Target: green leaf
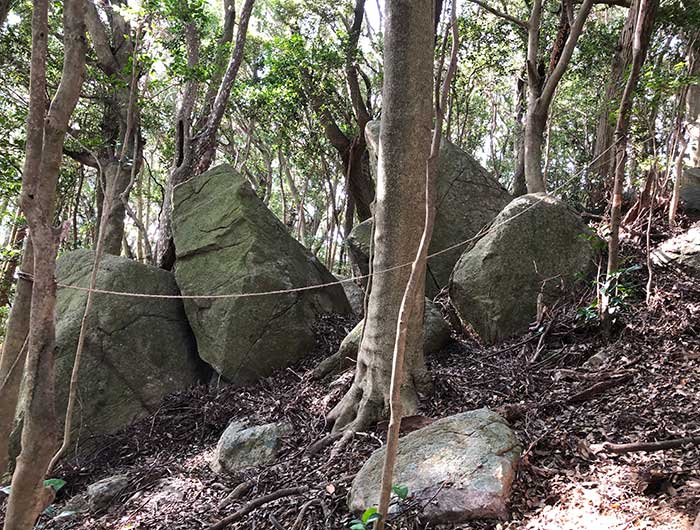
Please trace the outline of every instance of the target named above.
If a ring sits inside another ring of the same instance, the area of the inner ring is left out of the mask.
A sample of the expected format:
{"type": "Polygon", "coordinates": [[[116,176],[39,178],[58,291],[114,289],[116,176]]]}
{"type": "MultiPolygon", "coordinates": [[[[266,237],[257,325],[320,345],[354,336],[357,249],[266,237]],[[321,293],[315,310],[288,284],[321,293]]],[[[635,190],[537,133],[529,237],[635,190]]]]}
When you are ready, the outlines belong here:
{"type": "Polygon", "coordinates": [[[395,485],[393,486],[392,487],[392,491],[396,494],[399,499],[404,500],[408,497],[408,487],[404,485],[395,485]]]}
{"type": "Polygon", "coordinates": [[[358,523],[355,523],[350,526],[350,530],[366,530],[366,529],[365,525],[361,522],[356,522],[358,523]]]}
{"type": "Polygon", "coordinates": [[[369,508],[364,511],[361,517],[362,523],[366,524],[369,522],[371,517],[375,515],[378,515],[378,512],[377,508],[371,507],[373,508],[369,508]]]}
{"type": "Polygon", "coordinates": [[[57,492],[65,486],[66,482],[65,480],[59,479],[48,479],[44,481],[44,487],[51,487],[57,492]]]}
{"type": "Polygon", "coordinates": [[[0,492],[10,495],[11,491],[11,486],[8,485],[0,488],[0,492]]]}

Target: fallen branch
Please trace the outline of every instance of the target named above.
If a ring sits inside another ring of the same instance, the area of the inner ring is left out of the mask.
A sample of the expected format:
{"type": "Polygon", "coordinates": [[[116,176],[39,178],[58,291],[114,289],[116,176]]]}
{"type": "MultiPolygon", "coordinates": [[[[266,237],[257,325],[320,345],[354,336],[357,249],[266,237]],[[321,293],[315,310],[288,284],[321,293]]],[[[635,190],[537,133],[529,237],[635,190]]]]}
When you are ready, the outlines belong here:
{"type": "Polygon", "coordinates": [[[242,518],[257,508],[268,503],[281,498],[289,496],[298,495],[307,492],[309,488],[305,486],[299,487],[281,489],[269,494],[252,500],[242,508],[236,512],[226,517],[209,527],[205,530],[221,530],[230,524],[242,518]]]}
{"type": "Polygon", "coordinates": [[[321,451],[338,440],[343,437],[343,431],[334,433],[328,435],[311,444],[305,451],[307,455],[311,456],[321,451]]]}
{"type": "Polygon", "coordinates": [[[632,374],[626,374],[619,377],[612,378],[595,384],[568,398],[565,402],[567,404],[572,404],[584,402],[606,391],[632,379],[632,374]]]}
{"type": "Polygon", "coordinates": [[[631,452],[651,452],[669,449],[681,448],[687,445],[700,445],[700,435],[693,437],[687,437],[669,440],[650,442],[638,442],[622,444],[603,443],[601,448],[605,451],[617,454],[623,454],[631,452]]]}

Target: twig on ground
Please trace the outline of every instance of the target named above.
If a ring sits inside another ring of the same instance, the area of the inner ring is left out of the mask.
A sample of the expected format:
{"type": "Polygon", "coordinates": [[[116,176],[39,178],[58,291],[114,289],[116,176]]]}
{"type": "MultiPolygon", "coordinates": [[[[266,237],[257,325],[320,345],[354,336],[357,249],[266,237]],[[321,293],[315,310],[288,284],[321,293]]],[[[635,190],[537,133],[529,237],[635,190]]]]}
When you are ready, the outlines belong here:
{"type": "Polygon", "coordinates": [[[669,440],[649,442],[636,442],[623,444],[603,443],[601,448],[605,451],[619,454],[623,454],[631,452],[651,452],[669,449],[681,448],[688,445],[700,445],[700,435],[693,437],[687,437],[669,440]]]}
{"type": "Polygon", "coordinates": [[[281,498],[289,496],[298,495],[309,491],[309,487],[304,487],[284,488],[264,496],[259,497],[252,500],[242,508],[236,512],[222,519],[209,527],[205,530],[221,530],[230,524],[242,518],[257,508],[268,503],[281,498]]]}

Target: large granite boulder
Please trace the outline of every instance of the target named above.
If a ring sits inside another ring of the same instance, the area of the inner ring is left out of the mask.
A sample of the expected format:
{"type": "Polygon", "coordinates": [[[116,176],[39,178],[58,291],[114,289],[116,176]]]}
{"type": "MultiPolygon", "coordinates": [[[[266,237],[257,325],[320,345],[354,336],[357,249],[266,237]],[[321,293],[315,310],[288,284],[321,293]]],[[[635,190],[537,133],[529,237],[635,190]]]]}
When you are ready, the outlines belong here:
{"type": "MultiPolygon", "coordinates": [[[[314,379],[320,379],[330,374],[335,374],[353,366],[356,360],[362,337],[363,319],[351,330],[342,342],[337,352],[333,355],[323,360],[313,371],[314,379]]],[[[426,298],[425,300],[423,345],[425,354],[435,353],[440,351],[451,339],[450,327],[442,315],[437,305],[426,298]]]]}
{"type": "MultiPolygon", "coordinates": [[[[439,252],[472,238],[494,218],[511,200],[510,194],[471,156],[450,142],[443,139],[441,143],[436,182],[436,215],[429,253],[439,252]]],[[[460,246],[428,259],[426,283],[426,295],[432,298],[447,284],[454,265],[464,251],[465,246],[460,246]]],[[[348,253],[358,273],[367,274],[372,221],[368,220],[356,226],[348,238],[348,253]]],[[[376,176],[376,157],[379,135],[379,120],[367,124],[366,135],[372,159],[373,170],[376,176]]],[[[422,209],[416,214],[423,215],[422,209]]]]}
{"type": "MultiPolygon", "coordinates": [[[[163,397],[172,392],[183,390],[202,380],[205,366],[197,357],[194,338],[184,312],[182,301],[178,299],[131,297],[96,293],[88,316],[87,329],[80,365],[78,393],[74,415],[75,428],[80,430],[80,440],[96,434],[112,433],[140,418],[156,411],[163,397]]],[[[56,337],[56,403],[59,416],[65,413],[72,369],[87,295],[85,291],[63,288],[58,290],[56,337]]],[[[172,273],[117,256],[103,255],[97,278],[97,288],[106,290],[163,295],[180,295],[172,273]]],[[[88,287],[94,259],[94,251],[75,250],[58,258],[56,276],[60,284],[88,287]]]]}
{"type": "Polygon", "coordinates": [[[652,254],[652,259],[657,265],[664,266],[677,266],[683,269],[696,278],[700,279],[700,222],[693,224],[689,230],[670,239],[661,244],[652,254]]]}
{"type": "MultiPolygon", "coordinates": [[[[173,231],[176,250],[175,278],[185,295],[275,292],[337,281],[311,253],[289,235],[285,227],[256,195],[247,180],[230,166],[222,165],[179,185],[174,190],[173,231]]],[[[348,314],[351,310],[341,285],[281,294],[212,299],[198,298],[185,300],[185,309],[196,338],[200,357],[210,364],[224,380],[236,384],[251,383],[297,360],[314,349],[314,323],[318,316],[331,313],[348,314]]]]}
{"type": "MultiPolygon", "coordinates": [[[[434,524],[457,523],[479,518],[503,518],[507,516],[507,505],[521,449],[515,434],[499,415],[487,409],[477,409],[438,420],[428,426],[405,435],[400,439],[393,480],[394,484],[406,487],[411,500],[424,507],[424,516],[434,524]]],[[[353,481],[348,500],[350,510],[356,514],[378,504],[385,447],[372,454],[353,481]]],[[[395,503],[393,509],[400,509],[395,503]]]]}
{"type": "Polygon", "coordinates": [[[575,282],[593,273],[596,265],[594,259],[600,242],[576,213],[560,200],[543,194],[529,194],[513,200],[494,221],[488,232],[463,254],[454,269],[449,288],[451,302],[462,320],[471,325],[485,342],[492,343],[526,331],[537,315],[538,303],[548,306],[571,289],[575,282]]]}

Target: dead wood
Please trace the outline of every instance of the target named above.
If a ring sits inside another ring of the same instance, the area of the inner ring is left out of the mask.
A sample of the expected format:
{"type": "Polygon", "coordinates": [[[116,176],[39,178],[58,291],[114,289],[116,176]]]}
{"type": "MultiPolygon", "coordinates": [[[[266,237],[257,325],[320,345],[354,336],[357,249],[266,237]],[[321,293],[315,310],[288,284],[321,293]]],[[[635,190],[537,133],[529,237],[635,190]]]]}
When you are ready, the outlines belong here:
{"type": "Polygon", "coordinates": [[[207,530],[221,530],[230,524],[240,519],[254,510],[259,507],[273,501],[284,497],[302,494],[308,491],[309,487],[294,487],[281,489],[267,495],[256,498],[252,500],[242,508],[236,512],[224,518],[218,522],[208,527],[207,530]]]}
{"type": "Polygon", "coordinates": [[[569,404],[581,403],[623,383],[630,381],[632,378],[632,374],[627,374],[613,378],[597,383],[570,397],[564,403],[569,404]]]}
{"type": "Polygon", "coordinates": [[[700,445],[700,435],[693,437],[687,437],[661,441],[647,442],[637,442],[621,444],[606,443],[602,444],[602,449],[607,452],[618,454],[623,454],[633,452],[651,452],[669,449],[681,448],[688,445],[700,445]]]}

